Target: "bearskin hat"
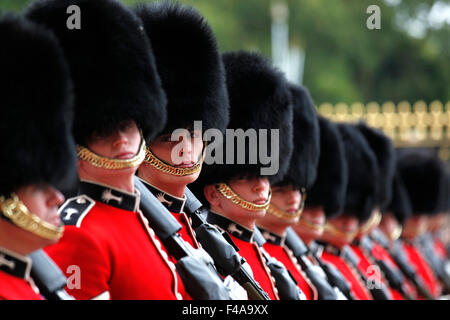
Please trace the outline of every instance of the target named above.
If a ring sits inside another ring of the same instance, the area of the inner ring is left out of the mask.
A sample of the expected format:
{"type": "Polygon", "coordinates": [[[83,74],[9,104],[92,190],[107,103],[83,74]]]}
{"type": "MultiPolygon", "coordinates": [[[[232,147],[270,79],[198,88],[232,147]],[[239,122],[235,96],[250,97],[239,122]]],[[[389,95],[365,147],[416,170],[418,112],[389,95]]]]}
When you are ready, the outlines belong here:
{"type": "Polygon", "coordinates": [[[76,151],[71,131],[73,119],[73,103],[72,84],[62,50],[53,34],[43,28],[21,17],[9,14],[0,17],[0,95],[1,99],[0,136],[2,147],[0,158],[0,164],[3,169],[0,181],[0,195],[7,197],[22,186],[42,183],[49,184],[60,190],[70,187],[76,180],[76,151]]]}
{"type": "Polygon", "coordinates": [[[394,177],[392,183],[392,195],[391,200],[387,207],[385,208],[384,213],[392,213],[400,224],[402,224],[412,215],[412,210],[410,200],[401,177],[399,173],[395,171],[394,177]]]}
{"type": "Polygon", "coordinates": [[[204,17],[194,8],[177,3],[166,2],[142,4],[135,7],[135,11],[141,19],[152,46],[158,72],[161,78],[163,87],[167,95],[168,102],[167,106],[168,120],[163,132],[170,133],[173,129],[192,127],[195,120],[201,120],[203,130],[214,128],[224,131],[229,121],[229,105],[223,64],[214,33],[204,17]]]}
{"type": "Polygon", "coordinates": [[[348,178],[348,171],[343,142],[336,124],[319,115],[320,137],[320,156],[319,160],[317,178],[311,189],[307,193],[306,207],[323,207],[325,213],[327,218],[331,218],[341,213],[345,202],[346,193],[348,178]]]}
{"type": "Polygon", "coordinates": [[[398,169],[404,183],[410,199],[412,208],[413,215],[431,215],[439,212],[441,205],[442,194],[444,187],[445,176],[442,164],[438,158],[433,152],[426,150],[412,150],[411,149],[401,151],[398,156],[398,169]]]}
{"type": "Polygon", "coordinates": [[[319,124],[315,107],[308,90],[305,87],[293,84],[290,85],[293,107],[293,128],[294,132],[293,145],[293,150],[287,173],[282,181],[276,185],[291,185],[298,188],[304,188],[307,190],[311,187],[315,180],[317,175],[317,168],[319,160],[320,148],[320,139],[319,124]]]}
{"type": "Polygon", "coordinates": [[[267,156],[279,156],[278,173],[266,176],[273,185],[284,178],[288,168],[293,146],[293,109],[291,101],[291,92],[287,81],[282,73],[271,65],[269,61],[259,54],[242,51],[223,54],[223,58],[226,72],[230,104],[230,121],[227,128],[227,132],[231,129],[245,132],[249,129],[255,130],[258,142],[250,147],[248,138],[245,142],[245,164],[238,164],[238,158],[243,154],[239,154],[243,150],[237,150],[237,142],[225,136],[223,140],[223,154],[225,160],[232,158],[233,164],[226,161],[222,164],[209,164],[205,163],[199,178],[195,184],[201,186],[222,182],[227,182],[233,178],[239,176],[252,177],[261,176],[261,170],[274,164],[263,164],[259,157],[255,164],[250,163],[250,151],[256,151],[256,156],[261,152],[259,135],[265,128],[267,134],[262,143],[267,144],[267,156]],[[275,135],[272,129],[279,130],[279,141],[274,141],[278,150],[271,150],[271,140],[275,135]],[[233,153],[230,157],[231,149],[230,145],[234,146],[233,153]]]}
{"type": "Polygon", "coordinates": [[[376,156],[379,173],[377,179],[378,188],[377,203],[382,211],[389,203],[392,193],[392,182],[395,170],[396,162],[396,158],[395,149],[391,139],[380,130],[369,127],[363,122],[359,122],[357,127],[363,135],[376,156]]]}
{"type": "Polygon", "coordinates": [[[343,209],[343,213],[350,215],[356,216],[360,222],[365,222],[371,215],[373,210],[377,204],[377,184],[375,183],[378,175],[378,170],[376,156],[363,136],[355,125],[342,123],[338,125],[345,148],[345,154],[348,166],[348,181],[346,193],[346,201],[343,209]]]}
{"type": "Polygon", "coordinates": [[[92,133],[107,134],[116,129],[123,120],[134,120],[141,129],[146,142],[155,137],[162,129],[166,120],[166,98],[161,86],[161,82],[157,73],[151,48],[139,18],[129,9],[116,0],[43,0],[32,3],[26,11],[27,17],[53,30],[63,48],[74,84],[76,98],[75,107],[74,137],[78,144],[85,145],[92,133]],[[66,12],[67,8],[74,5],[79,6],[81,14],[81,28],[71,30],[66,25],[69,16],[66,12]]]}

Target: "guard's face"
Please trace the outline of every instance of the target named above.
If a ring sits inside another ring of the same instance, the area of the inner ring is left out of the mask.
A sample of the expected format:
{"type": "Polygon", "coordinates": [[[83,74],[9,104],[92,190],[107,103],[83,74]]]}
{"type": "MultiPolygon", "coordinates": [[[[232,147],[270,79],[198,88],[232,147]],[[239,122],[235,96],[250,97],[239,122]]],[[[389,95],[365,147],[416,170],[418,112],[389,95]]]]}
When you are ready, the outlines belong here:
{"type": "Polygon", "coordinates": [[[319,238],[323,233],[323,227],[326,221],[325,213],[321,207],[306,207],[303,212],[298,223],[294,227],[297,233],[302,237],[314,240],[319,238]]]}
{"type": "Polygon", "coordinates": [[[43,220],[55,226],[59,226],[61,223],[60,216],[58,212],[58,208],[64,201],[64,196],[56,189],[49,185],[29,185],[21,188],[16,192],[19,198],[25,205],[31,213],[36,215],[43,220]]]}
{"type": "MultiPolygon", "coordinates": [[[[153,154],[161,160],[174,167],[179,168],[192,168],[199,160],[202,154],[203,146],[202,134],[201,130],[184,130],[183,134],[179,135],[179,139],[175,141],[171,141],[171,134],[165,134],[160,136],[152,141],[149,146],[153,154]]],[[[166,173],[159,170],[150,165],[143,163],[142,168],[149,171],[148,174],[155,180],[158,185],[163,186],[167,184],[177,184],[186,185],[193,182],[198,178],[200,171],[199,172],[184,176],[177,176],[166,173]]]]}
{"type": "MultiPolygon", "coordinates": [[[[331,224],[335,228],[339,231],[348,234],[356,233],[359,225],[359,222],[357,218],[352,216],[346,215],[340,215],[342,216],[335,217],[328,220],[327,223],[331,224]]],[[[323,239],[339,247],[343,246],[350,243],[354,238],[347,237],[325,230],[322,236],[323,239]]]]}
{"type": "Polygon", "coordinates": [[[419,215],[417,216],[413,216],[406,220],[402,234],[404,238],[408,239],[412,239],[416,237],[424,232],[426,228],[426,219],[423,215],[419,215]]]}
{"type": "Polygon", "coordinates": [[[116,159],[124,160],[129,159],[135,156],[139,150],[141,139],[139,130],[136,123],[132,120],[122,122],[116,131],[106,136],[98,136],[95,133],[88,143],[88,148],[95,153],[101,156],[116,159]]]}
{"type": "Polygon", "coordinates": [[[389,237],[391,235],[395,232],[398,227],[398,222],[394,215],[391,213],[385,212],[387,213],[383,213],[382,218],[379,225],[379,229],[386,235],[389,237]]]}
{"type": "Polygon", "coordinates": [[[301,194],[299,190],[290,186],[273,186],[272,189],[272,196],[271,201],[274,205],[280,209],[289,213],[294,214],[298,211],[302,199],[301,194]]]}

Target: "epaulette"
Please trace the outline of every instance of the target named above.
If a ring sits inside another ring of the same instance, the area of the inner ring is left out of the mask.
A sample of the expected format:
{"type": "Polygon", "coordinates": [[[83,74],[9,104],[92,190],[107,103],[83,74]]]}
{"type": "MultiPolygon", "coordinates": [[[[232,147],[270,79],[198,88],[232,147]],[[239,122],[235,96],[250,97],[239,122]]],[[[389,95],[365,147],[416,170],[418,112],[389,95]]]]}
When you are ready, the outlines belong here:
{"type": "Polygon", "coordinates": [[[59,208],[59,212],[62,220],[65,225],[70,225],[80,227],[82,221],[89,211],[95,205],[95,201],[85,195],[80,195],[76,197],[70,198],[59,208]]]}

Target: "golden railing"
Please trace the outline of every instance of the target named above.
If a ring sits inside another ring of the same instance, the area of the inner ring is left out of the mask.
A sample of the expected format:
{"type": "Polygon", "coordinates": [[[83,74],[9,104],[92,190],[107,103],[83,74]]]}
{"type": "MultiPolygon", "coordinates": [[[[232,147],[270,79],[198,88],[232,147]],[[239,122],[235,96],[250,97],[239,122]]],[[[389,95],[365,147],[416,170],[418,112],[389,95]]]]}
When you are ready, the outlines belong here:
{"type": "Polygon", "coordinates": [[[395,146],[400,148],[405,147],[437,148],[441,159],[445,161],[450,160],[450,100],[445,105],[439,101],[433,101],[428,105],[423,101],[418,101],[411,105],[409,102],[404,101],[396,105],[392,102],[387,102],[380,105],[374,102],[365,105],[361,103],[354,103],[350,105],[343,103],[333,105],[328,103],[324,103],[318,106],[318,112],[322,115],[336,122],[354,122],[364,119],[370,126],[381,129],[384,133],[393,139],[395,146]]]}

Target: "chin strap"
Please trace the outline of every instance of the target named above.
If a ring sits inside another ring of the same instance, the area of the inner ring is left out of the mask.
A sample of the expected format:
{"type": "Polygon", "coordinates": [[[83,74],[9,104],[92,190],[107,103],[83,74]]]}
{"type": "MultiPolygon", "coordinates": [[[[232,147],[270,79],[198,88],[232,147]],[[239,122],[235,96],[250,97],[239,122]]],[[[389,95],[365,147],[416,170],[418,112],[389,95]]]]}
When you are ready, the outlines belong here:
{"type": "Polygon", "coordinates": [[[267,200],[264,204],[258,205],[243,199],[232,190],[227,184],[223,183],[219,183],[215,185],[216,188],[222,195],[233,203],[247,210],[252,211],[256,211],[267,210],[270,204],[271,197],[272,195],[271,190],[269,190],[269,195],[267,200]]]}
{"type": "Polygon", "coordinates": [[[378,226],[381,221],[382,217],[380,212],[378,209],[371,217],[368,221],[361,226],[359,231],[362,235],[363,234],[367,233],[367,231],[374,227],[378,226]]]}
{"type": "Polygon", "coordinates": [[[279,208],[272,204],[269,204],[269,205],[266,212],[278,218],[283,219],[293,219],[298,218],[300,217],[303,210],[303,209],[302,205],[296,212],[292,213],[290,213],[286,211],[279,208]]]}
{"type": "Polygon", "coordinates": [[[331,224],[327,222],[325,225],[324,230],[329,233],[345,239],[349,242],[351,242],[357,234],[358,230],[357,230],[353,232],[345,232],[335,227],[331,224]]]}
{"type": "Polygon", "coordinates": [[[324,224],[317,224],[306,220],[303,218],[301,216],[297,224],[301,225],[306,228],[315,231],[319,231],[323,232],[323,229],[324,231],[326,225],[324,224]]]}
{"type": "Polygon", "coordinates": [[[157,156],[153,154],[149,147],[146,148],[146,154],[144,159],[144,163],[148,164],[165,173],[176,176],[185,176],[194,174],[201,171],[202,165],[205,157],[206,151],[206,145],[203,150],[200,158],[194,166],[190,168],[181,168],[175,167],[165,162],[157,157],[157,156]]]}
{"type": "Polygon", "coordinates": [[[36,215],[31,213],[28,209],[18,197],[16,194],[12,193],[11,198],[7,199],[0,197],[0,208],[3,215],[14,224],[19,227],[43,238],[51,240],[59,240],[63,234],[64,228],[62,224],[59,226],[55,226],[43,220],[36,215]]]}
{"type": "Polygon", "coordinates": [[[144,161],[146,149],[145,146],[145,141],[141,134],[141,144],[138,152],[133,158],[129,159],[117,159],[105,157],[96,154],[85,147],[77,145],[77,150],[78,158],[82,160],[86,161],[94,166],[105,169],[118,170],[126,168],[137,167],[144,161]]]}

